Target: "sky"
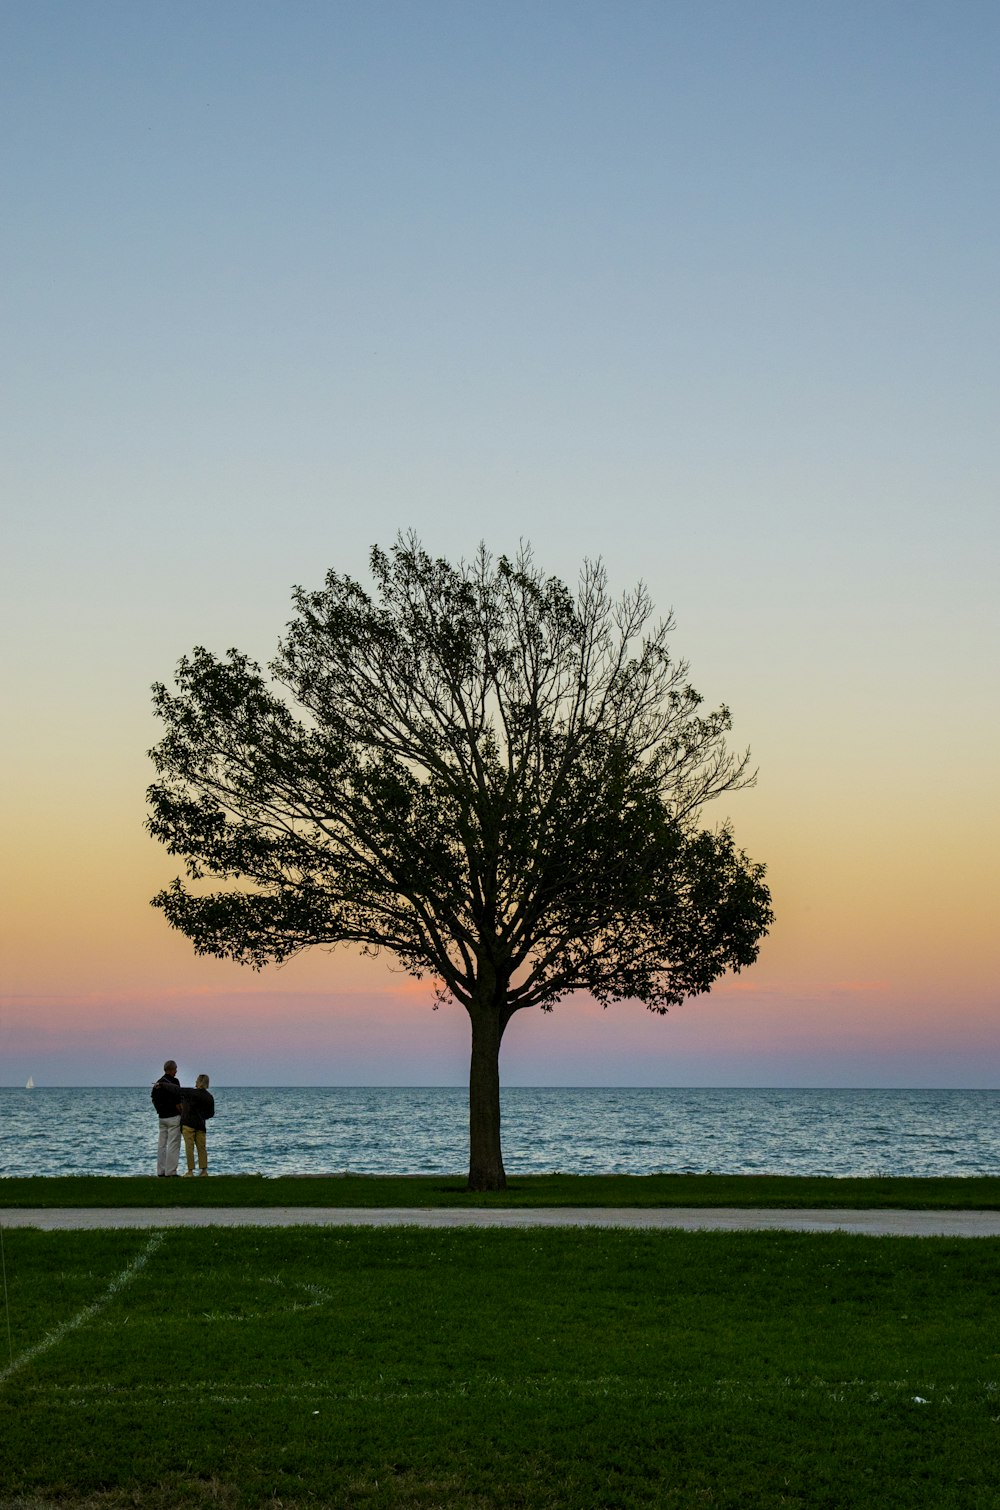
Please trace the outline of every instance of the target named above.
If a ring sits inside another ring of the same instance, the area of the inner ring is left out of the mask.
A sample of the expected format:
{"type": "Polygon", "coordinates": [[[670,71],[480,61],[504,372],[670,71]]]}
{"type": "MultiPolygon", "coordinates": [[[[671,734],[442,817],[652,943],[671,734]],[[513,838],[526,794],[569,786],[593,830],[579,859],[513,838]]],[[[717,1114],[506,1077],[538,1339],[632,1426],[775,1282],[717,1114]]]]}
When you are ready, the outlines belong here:
{"type": "Polygon", "coordinates": [[[413,528],[435,556],[532,546],[543,569],[574,583],[583,558],[602,557],[616,591],[644,579],[707,703],[732,708],[735,748],[752,747],[758,784],[705,810],[706,825],[732,818],[739,844],[767,865],[777,918],[755,966],[660,1018],[631,1002],[603,1011],[584,997],[513,1019],[501,1057],[506,1084],[1000,1086],[998,428],[1000,405],[1000,7],[975,0],[838,1],[392,0],[370,3],[12,0],[0,19],[0,300],[3,702],[0,1084],[145,1085],[168,1056],[217,1084],[461,1084],[467,1075],[468,1021],[385,961],[317,950],[261,974],[196,956],[148,902],[178,866],[143,830],[155,726],[148,693],[196,643],[269,659],[290,616],[292,586],[318,587],[329,567],[365,579],[369,549],[413,528]]]}

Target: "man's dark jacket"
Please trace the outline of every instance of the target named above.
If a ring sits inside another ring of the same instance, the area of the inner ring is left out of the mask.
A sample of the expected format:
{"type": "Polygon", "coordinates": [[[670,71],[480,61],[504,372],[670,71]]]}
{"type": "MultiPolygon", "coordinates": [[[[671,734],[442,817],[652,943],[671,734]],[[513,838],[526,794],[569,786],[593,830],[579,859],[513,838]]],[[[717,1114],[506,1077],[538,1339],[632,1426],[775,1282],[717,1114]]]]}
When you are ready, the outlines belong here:
{"type": "Polygon", "coordinates": [[[159,1117],[168,1118],[178,1115],[178,1104],[181,1098],[179,1093],[180,1089],[179,1081],[175,1077],[165,1074],[153,1085],[151,1092],[151,1099],[159,1117]]]}
{"type": "Polygon", "coordinates": [[[202,1131],[206,1131],[206,1120],[214,1116],[214,1098],[208,1090],[202,1088],[184,1089],[180,1092],[183,1104],[182,1117],[182,1126],[202,1131]]]}

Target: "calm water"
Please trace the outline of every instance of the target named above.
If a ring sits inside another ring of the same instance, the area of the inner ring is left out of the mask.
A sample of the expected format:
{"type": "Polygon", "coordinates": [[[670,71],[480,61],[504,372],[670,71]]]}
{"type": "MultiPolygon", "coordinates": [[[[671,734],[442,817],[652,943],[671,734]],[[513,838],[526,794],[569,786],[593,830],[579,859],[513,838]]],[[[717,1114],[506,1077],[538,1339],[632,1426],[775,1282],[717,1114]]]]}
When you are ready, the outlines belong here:
{"type": "MultiPolygon", "coordinates": [[[[508,1174],[546,1171],[648,1173],[655,1171],[899,1176],[995,1174],[1000,1168],[1000,1091],[510,1088],[503,1093],[504,1151],[508,1174]]],[[[208,1134],[210,1162],[216,1172],[305,1173],[459,1173],[467,1167],[467,1091],[457,1088],[221,1088],[216,1091],[217,1113],[208,1134]]],[[[157,1122],[145,1088],[0,1090],[0,1175],[86,1174],[133,1175],[154,1172],[157,1122]]]]}

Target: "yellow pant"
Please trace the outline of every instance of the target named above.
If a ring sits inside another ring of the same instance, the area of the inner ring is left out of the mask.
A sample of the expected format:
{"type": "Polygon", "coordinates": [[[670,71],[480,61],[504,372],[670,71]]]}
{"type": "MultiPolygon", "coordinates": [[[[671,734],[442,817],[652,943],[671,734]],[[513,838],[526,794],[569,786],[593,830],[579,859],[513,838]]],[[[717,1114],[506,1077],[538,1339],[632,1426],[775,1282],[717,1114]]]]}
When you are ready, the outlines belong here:
{"type": "Polygon", "coordinates": [[[193,1175],[195,1162],[195,1150],[197,1150],[200,1174],[207,1174],[208,1170],[206,1135],[204,1130],[196,1129],[186,1126],[182,1126],[182,1132],[186,1156],[188,1173],[193,1175]]]}

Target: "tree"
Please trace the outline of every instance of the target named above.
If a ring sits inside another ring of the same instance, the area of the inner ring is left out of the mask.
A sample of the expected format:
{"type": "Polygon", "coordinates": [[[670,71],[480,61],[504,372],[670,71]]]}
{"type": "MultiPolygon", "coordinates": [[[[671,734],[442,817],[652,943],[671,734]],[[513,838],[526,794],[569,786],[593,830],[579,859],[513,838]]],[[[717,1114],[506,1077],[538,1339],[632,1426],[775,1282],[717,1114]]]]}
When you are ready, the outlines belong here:
{"type": "Polygon", "coordinates": [[[703,714],[684,662],[672,662],[666,645],[672,619],[651,626],[652,605],[643,586],[613,602],[600,563],[584,564],[577,593],[539,572],[528,549],[512,560],[486,552],[456,566],[430,557],[412,534],[370,554],[374,592],[331,570],[321,591],[294,590],[295,613],[266,679],[259,666],[234,649],[222,660],[201,647],[180,661],[173,693],[160,683],[152,690],[166,733],[151,754],[160,779],[149,788],[149,831],[185,862],[188,882],[217,877],[224,886],[208,894],[177,879],[152,901],[199,952],[260,967],[314,945],[351,944],[394,955],[410,975],[433,980],[437,1000],[461,1003],[471,1022],[469,1187],[478,1191],[505,1188],[500,1132],[499,1049],[513,1014],[586,991],[603,1004],[636,997],[658,1014],[753,961],[772,917],[763,868],[736,848],[729,826],[700,830],[697,817],[705,802],[751,783],[747,758],[726,751],[727,708],[703,714]]]}

